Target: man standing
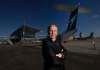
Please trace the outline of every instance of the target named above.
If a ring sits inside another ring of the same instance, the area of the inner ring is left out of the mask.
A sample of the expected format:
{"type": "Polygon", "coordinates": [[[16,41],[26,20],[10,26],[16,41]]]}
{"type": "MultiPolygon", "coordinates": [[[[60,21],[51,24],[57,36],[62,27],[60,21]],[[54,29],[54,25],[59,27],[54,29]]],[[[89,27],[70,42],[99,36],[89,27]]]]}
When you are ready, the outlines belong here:
{"type": "Polygon", "coordinates": [[[42,52],[44,60],[44,70],[53,70],[51,69],[60,70],[65,70],[64,63],[65,55],[65,51],[66,51],[62,45],[61,42],[61,37],[57,35],[58,31],[57,26],[54,24],[53,24],[49,26],[48,29],[48,35],[46,39],[44,39],[42,45],[43,43],[42,48],[42,52]]]}

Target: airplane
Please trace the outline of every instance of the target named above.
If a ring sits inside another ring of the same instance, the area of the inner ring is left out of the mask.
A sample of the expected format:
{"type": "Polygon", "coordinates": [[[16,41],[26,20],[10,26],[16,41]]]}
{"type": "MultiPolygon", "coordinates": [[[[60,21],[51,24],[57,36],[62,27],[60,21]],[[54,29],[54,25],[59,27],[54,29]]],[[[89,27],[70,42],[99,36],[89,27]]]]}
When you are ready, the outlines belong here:
{"type": "Polygon", "coordinates": [[[77,25],[77,21],[78,11],[78,5],[71,13],[69,17],[69,20],[67,28],[66,27],[65,31],[63,31],[61,35],[62,39],[62,42],[66,42],[70,40],[72,38],[70,37],[74,37],[73,36],[77,30],[76,25],[77,25]]]}
{"type": "Polygon", "coordinates": [[[84,40],[93,39],[94,37],[94,32],[91,32],[90,35],[86,36],[83,36],[81,32],[80,31],[79,37],[75,38],[78,40],[84,40]]]}

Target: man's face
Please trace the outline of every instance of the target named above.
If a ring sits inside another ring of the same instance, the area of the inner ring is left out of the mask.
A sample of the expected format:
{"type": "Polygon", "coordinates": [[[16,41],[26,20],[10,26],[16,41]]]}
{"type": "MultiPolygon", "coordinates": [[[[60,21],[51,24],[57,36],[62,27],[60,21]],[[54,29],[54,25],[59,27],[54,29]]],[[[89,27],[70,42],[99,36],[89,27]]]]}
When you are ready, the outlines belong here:
{"type": "Polygon", "coordinates": [[[57,35],[57,27],[54,25],[53,24],[50,28],[49,33],[50,38],[55,39],[57,35]]]}

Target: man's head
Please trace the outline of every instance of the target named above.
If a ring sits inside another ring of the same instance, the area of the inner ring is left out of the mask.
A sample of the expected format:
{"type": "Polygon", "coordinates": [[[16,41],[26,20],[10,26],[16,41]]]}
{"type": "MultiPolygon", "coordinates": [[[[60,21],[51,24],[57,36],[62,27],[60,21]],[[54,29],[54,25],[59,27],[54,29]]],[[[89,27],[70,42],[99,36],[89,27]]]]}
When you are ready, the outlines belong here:
{"type": "Polygon", "coordinates": [[[53,40],[57,40],[56,39],[58,33],[58,29],[56,25],[55,24],[51,24],[48,28],[48,33],[49,37],[53,40]]]}

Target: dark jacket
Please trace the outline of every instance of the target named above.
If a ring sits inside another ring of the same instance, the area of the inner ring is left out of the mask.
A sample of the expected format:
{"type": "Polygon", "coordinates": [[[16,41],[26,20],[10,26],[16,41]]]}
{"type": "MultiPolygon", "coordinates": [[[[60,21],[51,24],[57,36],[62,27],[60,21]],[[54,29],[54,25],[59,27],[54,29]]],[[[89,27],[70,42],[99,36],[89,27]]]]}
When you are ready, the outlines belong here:
{"type": "Polygon", "coordinates": [[[64,51],[62,52],[65,56],[65,51],[66,51],[64,47],[62,46],[60,37],[57,37],[56,41],[55,42],[51,42],[53,41],[48,37],[41,42],[43,42],[42,45],[42,52],[44,60],[44,63],[48,65],[55,65],[63,63],[63,62],[65,58],[58,58],[57,59],[56,54],[61,53],[62,48],[64,51]]]}

